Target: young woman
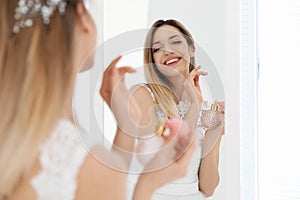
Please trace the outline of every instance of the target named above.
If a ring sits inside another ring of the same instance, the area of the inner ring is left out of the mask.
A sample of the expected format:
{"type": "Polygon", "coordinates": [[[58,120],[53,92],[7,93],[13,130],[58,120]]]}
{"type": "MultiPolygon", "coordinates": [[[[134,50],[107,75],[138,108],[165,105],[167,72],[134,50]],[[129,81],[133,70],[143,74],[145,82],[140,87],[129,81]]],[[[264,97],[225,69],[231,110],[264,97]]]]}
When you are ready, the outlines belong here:
{"type": "MultiPolygon", "coordinates": [[[[97,161],[83,148],[77,135],[72,115],[72,93],[75,79],[81,64],[91,51],[95,48],[97,31],[94,21],[86,8],[86,1],[78,0],[0,0],[0,9],[0,108],[2,117],[0,123],[0,199],[10,200],[17,199],[59,199],[63,200],[74,199],[126,199],[126,174],[116,171],[97,161]]],[[[134,199],[149,199],[154,191],[166,183],[184,175],[193,150],[191,147],[176,164],[160,171],[144,174],[140,178],[135,191],[134,199]]],[[[117,80],[131,69],[125,67],[117,68],[113,62],[105,72],[101,92],[105,101],[108,103],[117,80]]],[[[189,127],[180,121],[170,120],[166,125],[172,133],[179,132],[179,135],[188,137],[189,127]]],[[[109,156],[112,161],[122,162],[120,156],[99,147],[104,155],[109,156]]],[[[174,144],[174,148],[178,149],[178,144],[174,144]]]]}
{"type": "MultiPolygon", "coordinates": [[[[224,124],[224,108],[221,102],[219,108],[216,114],[220,123],[215,127],[208,129],[204,128],[200,118],[200,114],[204,104],[199,83],[199,76],[204,76],[208,74],[200,70],[200,67],[195,67],[195,48],[194,41],[190,33],[182,24],[175,20],[158,20],[152,26],[147,36],[145,44],[144,57],[145,67],[144,69],[146,77],[148,83],[140,85],[132,90],[134,100],[139,104],[142,109],[142,114],[143,118],[140,122],[140,126],[146,126],[154,118],[149,111],[154,106],[159,108],[155,111],[157,120],[164,120],[172,118],[179,118],[187,120],[193,125],[197,142],[197,146],[189,167],[188,173],[184,178],[169,184],[157,191],[153,197],[153,200],[164,199],[183,199],[198,200],[212,195],[219,182],[219,174],[218,170],[219,158],[219,150],[224,124]]],[[[118,129],[114,142],[115,146],[127,151],[135,151],[135,141],[128,134],[124,134],[122,130],[118,129]]],[[[140,141],[137,147],[138,151],[151,145],[144,141],[140,141]]]]}

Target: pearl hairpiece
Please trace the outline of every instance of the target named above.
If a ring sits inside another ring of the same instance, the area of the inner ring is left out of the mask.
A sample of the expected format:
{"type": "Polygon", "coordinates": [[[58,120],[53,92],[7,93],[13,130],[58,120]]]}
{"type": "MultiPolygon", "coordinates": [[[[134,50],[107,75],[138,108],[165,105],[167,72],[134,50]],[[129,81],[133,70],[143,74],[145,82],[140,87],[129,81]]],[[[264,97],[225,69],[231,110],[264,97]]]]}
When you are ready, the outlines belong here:
{"type": "Polygon", "coordinates": [[[39,14],[42,16],[43,22],[45,24],[49,24],[50,22],[50,18],[56,9],[58,9],[60,14],[62,15],[66,12],[65,11],[67,4],[64,0],[48,0],[44,3],[41,3],[40,0],[19,0],[17,8],[15,10],[15,18],[16,22],[13,28],[13,32],[16,33],[20,32],[21,28],[31,27],[34,21],[30,18],[39,14]]]}

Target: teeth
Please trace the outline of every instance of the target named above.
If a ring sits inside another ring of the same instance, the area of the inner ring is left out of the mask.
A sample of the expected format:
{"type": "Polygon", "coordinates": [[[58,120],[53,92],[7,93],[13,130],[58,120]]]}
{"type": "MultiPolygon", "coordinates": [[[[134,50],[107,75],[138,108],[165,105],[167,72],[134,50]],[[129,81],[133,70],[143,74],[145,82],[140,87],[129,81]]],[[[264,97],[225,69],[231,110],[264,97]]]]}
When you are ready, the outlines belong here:
{"type": "Polygon", "coordinates": [[[180,59],[176,58],[173,58],[175,59],[168,60],[166,63],[166,65],[168,65],[174,62],[176,62],[180,59]]]}

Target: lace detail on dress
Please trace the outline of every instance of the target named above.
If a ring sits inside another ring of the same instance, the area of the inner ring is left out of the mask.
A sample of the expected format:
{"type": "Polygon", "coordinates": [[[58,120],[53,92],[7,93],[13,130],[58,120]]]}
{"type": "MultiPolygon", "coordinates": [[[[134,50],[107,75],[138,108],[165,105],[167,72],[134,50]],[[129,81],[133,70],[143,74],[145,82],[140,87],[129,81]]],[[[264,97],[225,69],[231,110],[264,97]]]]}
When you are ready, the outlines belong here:
{"type": "Polygon", "coordinates": [[[212,104],[207,101],[203,101],[202,106],[202,110],[210,110],[210,105],[208,104],[212,104]]]}
{"type": "Polygon", "coordinates": [[[184,119],[186,114],[188,111],[190,107],[190,105],[185,103],[186,102],[180,101],[178,105],[176,106],[178,111],[179,117],[182,119],[184,119]]]}
{"type": "Polygon", "coordinates": [[[56,200],[60,199],[67,200],[75,199],[76,195],[77,185],[77,176],[80,168],[83,163],[86,156],[87,152],[82,145],[80,141],[79,137],[76,132],[74,125],[69,121],[65,120],[61,120],[41,148],[39,158],[41,170],[38,175],[34,177],[31,181],[32,186],[35,190],[37,194],[39,200],[56,200]]]}
{"type": "MultiPolygon", "coordinates": [[[[188,111],[190,107],[190,105],[185,103],[186,102],[180,101],[176,106],[180,119],[184,119],[186,114],[188,111]]],[[[164,119],[168,119],[168,118],[164,112],[162,112],[157,106],[156,111],[156,116],[159,120],[164,119]]]]}

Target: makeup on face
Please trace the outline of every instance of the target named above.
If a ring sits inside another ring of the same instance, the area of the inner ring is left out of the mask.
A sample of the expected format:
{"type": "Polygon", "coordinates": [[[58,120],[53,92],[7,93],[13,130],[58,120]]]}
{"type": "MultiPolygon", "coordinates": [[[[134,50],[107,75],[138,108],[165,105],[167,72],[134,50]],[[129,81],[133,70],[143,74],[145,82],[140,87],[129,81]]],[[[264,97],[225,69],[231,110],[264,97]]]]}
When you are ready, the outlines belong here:
{"type": "Polygon", "coordinates": [[[171,36],[168,38],[163,38],[160,40],[153,43],[152,48],[152,53],[155,54],[160,54],[161,56],[160,61],[159,59],[160,64],[163,64],[167,66],[173,66],[177,64],[181,60],[182,56],[181,54],[180,56],[180,49],[185,48],[184,40],[186,40],[180,35],[176,34],[171,36]]]}
{"type": "Polygon", "coordinates": [[[160,65],[157,67],[165,67],[172,68],[181,74],[185,73],[188,69],[190,62],[191,55],[190,52],[191,47],[188,44],[185,38],[182,34],[178,29],[174,27],[169,25],[165,25],[157,29],[153,36],[152,51],[153,58],[155,64],[160,65]]]}

